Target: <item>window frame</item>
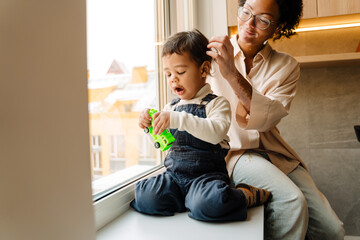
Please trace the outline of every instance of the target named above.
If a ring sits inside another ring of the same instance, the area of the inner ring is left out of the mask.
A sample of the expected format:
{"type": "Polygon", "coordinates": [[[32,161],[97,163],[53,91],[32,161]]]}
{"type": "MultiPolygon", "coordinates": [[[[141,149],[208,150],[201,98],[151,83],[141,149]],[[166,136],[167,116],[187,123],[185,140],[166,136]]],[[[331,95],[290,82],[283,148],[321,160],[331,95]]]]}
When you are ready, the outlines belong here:
{"type": "MultiPolygon", "coordinates": [[[[95,218],[96,231],[97,231],[130,208],[129,204],[134,198],[134,191],[136,182],[142,179],[154,176],[164,171],[164,167],[161,163],[159,166],[155,167],[150,171],[144,173],[141,177],[134,179],[105,196],[93,202],[95,218]]],[[[165,80],[163,72],[160,69],[162,69],[161,54],[163,42],[169,34],[169,25],[170,21],[169,16],[170,0],[154,0],[155,4],[155,8],[156,26],[155,30],[156,40],[156,63],[155,68],[159,69],[157,73],[158,84],[157,85],[159,97],[159,106],[161,110],[164,107],[167,101],[167,84],[165,80]]],[[[164,159],[165,154],[161,152],[161,159],[164,159]]]]}

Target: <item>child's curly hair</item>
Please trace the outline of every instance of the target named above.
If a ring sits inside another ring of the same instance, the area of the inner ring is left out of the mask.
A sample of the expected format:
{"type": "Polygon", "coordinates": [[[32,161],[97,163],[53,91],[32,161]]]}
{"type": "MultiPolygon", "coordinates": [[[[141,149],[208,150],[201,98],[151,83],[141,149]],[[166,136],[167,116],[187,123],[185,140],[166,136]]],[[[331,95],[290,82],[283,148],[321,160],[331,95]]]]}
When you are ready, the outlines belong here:
{"type": "MultiPolygon", "coordinates": [[[[284,24],[284,26],[281,31],[273,36],[273,40],[275,40],[279,39],[283,37],[290,38],[290,36],[297,34],[294,31],[298,25],[300,21],[302,14],[303,4],[302,0],[275,0],[277,3],[279,7],[280,12],[280,16],[279,20],[280,24],[284,24]]],[[[243,7],[246,2],[246,0],[238,0],[238,5],[243,7]]]]}

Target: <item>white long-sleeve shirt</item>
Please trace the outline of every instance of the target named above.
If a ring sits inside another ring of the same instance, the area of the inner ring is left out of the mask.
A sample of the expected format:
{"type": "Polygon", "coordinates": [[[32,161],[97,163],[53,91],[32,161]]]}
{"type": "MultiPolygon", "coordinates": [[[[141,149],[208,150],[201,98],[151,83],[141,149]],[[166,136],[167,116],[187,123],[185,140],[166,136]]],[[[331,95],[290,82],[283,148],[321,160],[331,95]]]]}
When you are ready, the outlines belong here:
{"type": "Polygon", "coordinates": [[[206,118],[200,118],[184,111],[181,112],[173,111],[176,106],[188,104],[200,104],[203,98],[210,93],[213,93],[208,83],[202,88],[201,88],[194,98],[190,100],[181,100],[176,104],[172,106],[168,104],[164,107],[164,111],[170,111],[170,129],[176,129],[187,132],[195,137],[207,142],[214,144],[220,144],[222,148],[229,149],[229,138],[227,134],[230,126],[231,116],[230,104],[226,98],[220,96],[214,99],[205,105],[206,118]]]}

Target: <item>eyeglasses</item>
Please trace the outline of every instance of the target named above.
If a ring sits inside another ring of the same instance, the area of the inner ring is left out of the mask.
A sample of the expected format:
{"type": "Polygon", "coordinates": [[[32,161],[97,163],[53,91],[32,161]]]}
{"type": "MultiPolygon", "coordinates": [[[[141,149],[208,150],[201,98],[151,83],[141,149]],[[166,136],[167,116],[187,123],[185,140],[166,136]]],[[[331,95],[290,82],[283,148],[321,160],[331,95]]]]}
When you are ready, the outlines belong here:
{"type": "Polygon", "coordinates": [[[247,21],[253,17],[254,17],[254,21],[255,25],[258,29],[264,30],[268,28],[271,24],[275,24],[279,22],[272,21],[269,19],[261,15],[254,15],[249,9],[240,6],[238,9],[238,16],[241,21],[247,21]]]}

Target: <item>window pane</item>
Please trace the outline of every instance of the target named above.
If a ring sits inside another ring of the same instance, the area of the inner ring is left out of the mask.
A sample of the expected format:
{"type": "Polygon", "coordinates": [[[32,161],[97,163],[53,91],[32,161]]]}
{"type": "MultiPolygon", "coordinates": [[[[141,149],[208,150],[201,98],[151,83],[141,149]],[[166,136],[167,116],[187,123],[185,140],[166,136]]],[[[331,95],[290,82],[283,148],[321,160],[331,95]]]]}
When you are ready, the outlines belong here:
{"type": "Polygon", "coordinates": [[[138,118],[141,110],[147,107],[158,108],[157,81],[155,31],[155,8],[154,1],[148,0],[87,0],[87,27],[88,77],[90,140],[91,153],[93,197],[96,199],[143,173],[152,169],[160,164],[160,153],[154,148],[151,140],[138,126],[138,118]]]}

